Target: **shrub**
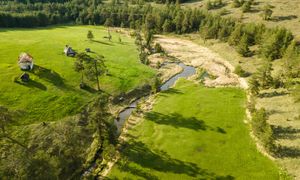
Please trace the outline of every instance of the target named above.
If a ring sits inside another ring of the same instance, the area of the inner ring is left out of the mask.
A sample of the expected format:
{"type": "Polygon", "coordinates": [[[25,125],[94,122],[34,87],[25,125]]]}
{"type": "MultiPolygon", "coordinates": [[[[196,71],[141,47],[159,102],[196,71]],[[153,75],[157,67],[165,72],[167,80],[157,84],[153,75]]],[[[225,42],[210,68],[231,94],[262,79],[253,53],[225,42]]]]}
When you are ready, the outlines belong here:
{"type": "Polygon", "coordinates": [[[264,108],[260,108],[262,109],[257,110],[253,113],[252,114],[252,129],[257,138],[259,139],[264,146],[269,152],[273,152],[274,150],[275,145],[274,143],[273,132],[271,126],[267,123],[268,116],[265,109],[264,108]]]}
{"type": "Polygon", "coordinates": [[[249,76],[249,73],[248,73],[242,69],[243,68],[239,65],[237,66],[236,67],[234,71],[234,73],[240,76],[241,77],[245,77],[249,76]]]}
{"type": "Polygon", "coordinates": [[[156,43],[154,48],[156,53],[162,53],[163,51],[163,50],[160,44],[158,43],[156,43]]]}

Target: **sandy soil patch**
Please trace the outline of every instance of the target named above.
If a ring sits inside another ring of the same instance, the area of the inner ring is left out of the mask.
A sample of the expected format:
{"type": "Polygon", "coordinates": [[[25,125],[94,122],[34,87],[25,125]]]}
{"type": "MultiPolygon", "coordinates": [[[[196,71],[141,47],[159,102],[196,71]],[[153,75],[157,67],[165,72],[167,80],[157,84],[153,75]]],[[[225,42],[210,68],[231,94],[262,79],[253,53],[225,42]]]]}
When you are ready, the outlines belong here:
{"type": "Polygon", "coordinates": [[[237,75],[233,73],[234,67],[228,62],[221,57],[216,53],[205,47],[199,45],[190,41],[177,38],[162,36],[156,36],[155,41],[161,44],[161,45],[167,54],[181,60],[184,63],[196,67],[200,67],[206,70],[210,74],[216,77],[215,79],[206,78],[204,82],[206,86],[214,86],[212,87],[219,86],[239,86],[243,88],[247,88],[247,86],[237,75]],[[240,83],[241,80],[244,83],[240,83]]]}

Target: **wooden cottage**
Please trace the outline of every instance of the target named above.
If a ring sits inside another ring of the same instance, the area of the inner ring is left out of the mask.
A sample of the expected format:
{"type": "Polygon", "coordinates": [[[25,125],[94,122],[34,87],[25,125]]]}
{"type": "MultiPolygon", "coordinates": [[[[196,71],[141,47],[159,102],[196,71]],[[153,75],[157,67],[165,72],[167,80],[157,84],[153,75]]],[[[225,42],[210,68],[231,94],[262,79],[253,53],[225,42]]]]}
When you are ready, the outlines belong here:
{"type": "Polygon", "coordinates": [[[73,47],[71,47],[67,45],[66,45],[64,49],[64,51],[65,55],[73,57],[77,54],[76,53],[72,48],[73,47]]]}
{"type": "Polygon", "coordinates": [[[33,68],[34,63],[33,62],[33,57],[27,53],[22,53],[19,55],[18,62],[19,66],[21,69],[22,70],[32,70],[33,68]]]}

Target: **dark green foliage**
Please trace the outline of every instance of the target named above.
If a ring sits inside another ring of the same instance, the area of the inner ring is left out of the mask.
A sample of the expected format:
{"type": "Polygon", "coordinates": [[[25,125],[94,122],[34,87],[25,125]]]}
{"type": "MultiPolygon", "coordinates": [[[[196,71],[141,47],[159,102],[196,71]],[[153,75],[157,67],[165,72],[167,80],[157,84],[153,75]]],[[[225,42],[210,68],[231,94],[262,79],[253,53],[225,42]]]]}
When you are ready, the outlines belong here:
{"type": "Polygon", "coordinates": [[[147,53],[146,53],[143,51],[142,51],[139,56],[141,63],[148,65],[149,63],[148,57],[146,56],[148,56],[147,53]]]}
{"type": "Polygon", "coordinates": [[[246,34],[244,34],[239,42],[238,47],[237,45],[237,49],[236,47],[238,53],[245,57],[251,56],[251,52],[249,48],[249,44],[248,46],[249,42],[248,37],[246,34]]]}
{"type": "Polygon", "coordinates": [[[156,53],[162,53],[163,51],[163,50],[160,44],[158,43],[156,43],[154,48],[156,53]]]}
{"type": "Polygon", "coordinates": [[[103,57],[104,56],[98,55],[96,56],[98,57],[92,57],[89,55],[85,53],[78,53],[76,56],[76,61],[74,62],[75,70],[75,71],[80,72],[81,72],[81,81],[83,84],[83,78],[84,74],[87,80],[93,81],[97,83],[98,90],[100,90],[99,82],[98,77],[102,75],[106,72],[106,68],[104,64],[103,57]]]}
{"type": "Polygon", "coordinates": [[[245,71],[246,70],[241,69],[243,68],[239,65],[235,67],[234,73],[240,76],[241,77],[246,77],[250,74],[245,71]]]}
{"type": "Polygon", "coordinates": [[[234,45],[234,46],[238,45],[242,36],[242,27],[244,27],[240,24],[237,24],[234,29],[234,30],[231,34],[228,40],[228,42],[230,45],[234,45]]]}
{"type": "Polygon", "coordinates": [[[263,14],[262,15],[264,20],[270,20],[273,13],[273,12],[270,5],[269,4],[265,6],[264,6],[263,10],[263,14]]]}
{"type": "Polygon", "coordinates": [[[281,28],[278,29],[270,30],[265,33],[265,39],[262,44],[260,49],[262,56],[270,60],[274,60],[280,58],[284,55],[285,51],[293,39],[293,36],[291,32],[285,29],[281,28]]]}
{"type": "Polygon", "coordinates": [[[252,94],[256,95],[259,94],[259,87],[260,85],[258,80],[254,75],[249,81],[249,89],[251,93],[252,94]]]}
{"type": "Polygon", "coordinates": [[[272,64],[269,62],[268,62],[265,64],[260,68],[258,68],[257,72],[254,77],[255,79],[256,77],[259,83],[259,87],[266,89],[272,87],[273,85],[273,78],[271,74],[272,68],[272,64]]]}
{"type": "Polygon", "coordinates": [[[92,32],[93,31],[88,31],[87,37],[89,40],[93,40],[94,36],[92,32]]]}
{"type": "Polygon", "coordinates": [[[262,109],[257,110],[253,113],[252,114],[252,129],[254,133],[259,139],[267,150],[271,152],[275,150],[274,148],[275,146],[274,142],[273,133],[271,126],[269,125],[267,121],[268,117],[265,109],[261,108],[262,109]]]}
{"type": "Polygon", "coordinates": [[[288,47],[283,57],[284,63],[284,74],[286,77],[287,78],[295,78],[300,77],[300,70],[299,72],[300,66],[300,58],[299,49],[297,46],[295,41],[292,41],[290,45],[288,47]]]}
{"type": "Polygon", "coordinates": [[[252,2],[249,1],[245,2],[242,6],[242,11],[245,12],[249,12],[251,9],[251,3],[252,2]]]}

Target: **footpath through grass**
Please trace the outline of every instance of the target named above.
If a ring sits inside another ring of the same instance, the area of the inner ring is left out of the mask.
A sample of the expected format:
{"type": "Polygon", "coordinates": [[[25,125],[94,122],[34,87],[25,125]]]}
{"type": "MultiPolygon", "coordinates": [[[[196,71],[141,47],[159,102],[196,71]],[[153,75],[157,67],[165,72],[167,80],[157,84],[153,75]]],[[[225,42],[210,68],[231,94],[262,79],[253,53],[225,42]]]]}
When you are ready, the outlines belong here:
{"type": "Polygon", "coordinates": [[[180,80],[174,88],[159,94],[155,104],[153,110],[145,115],[144,121],[129,131],[128,136],[128,141],[124,148],[121,158],[113,168],[109,176],[112,179],[197,179],[201,178],[208,179],[261,179],[265,180],[270,179],[279,179],[279,171],[274,162],[265,157],[257,151],[255,144],[249,135],[249,128],[243,121],[245,117],[245,111],[244,107],[246,99],[245,94],[242,90],[234,88],[207,88],[193,83],[186,80],[180,80]]]}
{"type": "Polygon", "coordinates": [[[19,111],[19,117],[17,122],[21,124],[29,124],[34,122],[47,121],[53,121],[78,113],[80,108],[89,102],[92,98],[96,96],[95,91],[80,90],[79,86],[81,75],[73,70],[75,58],[66,57],[63,52],[65,45],[69,45],[78,52],[82,52],[88,47],[92,51],[105,57],[105,62],[108,68],[109,75],[101,78],[100,83],[101,89],[110,94],[116,94],[122,92],[126,92],[138,86],[148,82],[155,74],[154,70],[140,63],[138,57],[138,52],[134,43],[134,39],[126,35],[112,32],[112,42],[102,37],[108,36],[106,28],[93,26],[52,26],[54,27],[30,29],[0,29],[0,36],[0,105],[6,106],[11,110],[19,111]],[[23,73],[19,68],[17,62],[18,57],[21,52],[26,52],[33,56],[35,65],[38,70],[37,73],[30,73],[30,77],[32,81],[27,84],[20,84],[13,82],[14,78],[19,76],[23,73]],[[87,35],[88,29],[92,31],[95,37],[93,41],[87,40],[87,35]],[[123,42],[118,42],[120,37],[123,42]]]}

